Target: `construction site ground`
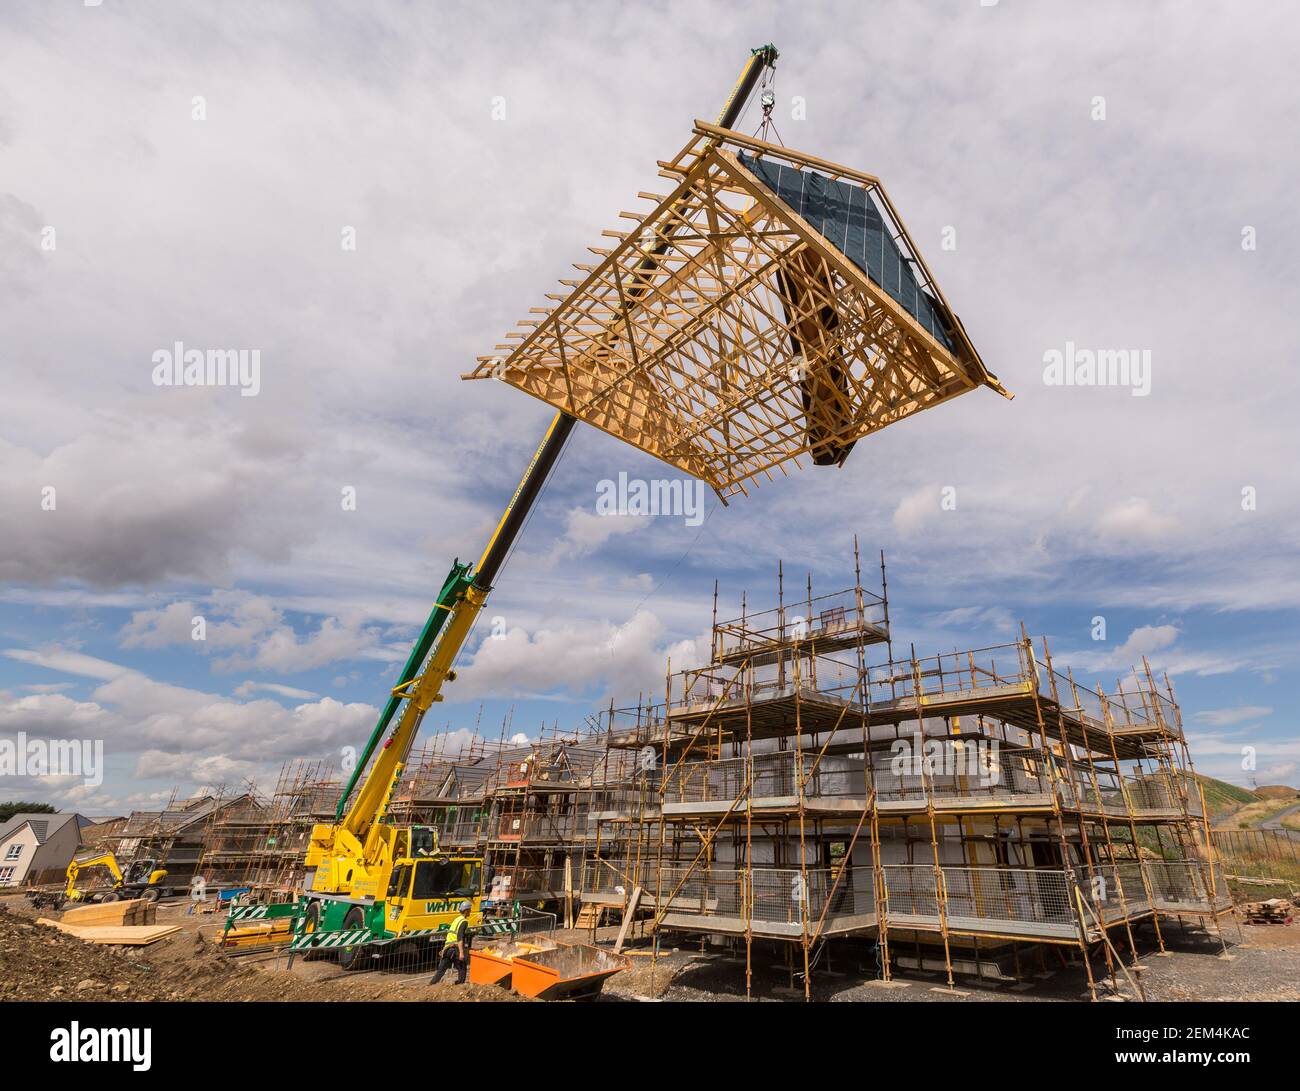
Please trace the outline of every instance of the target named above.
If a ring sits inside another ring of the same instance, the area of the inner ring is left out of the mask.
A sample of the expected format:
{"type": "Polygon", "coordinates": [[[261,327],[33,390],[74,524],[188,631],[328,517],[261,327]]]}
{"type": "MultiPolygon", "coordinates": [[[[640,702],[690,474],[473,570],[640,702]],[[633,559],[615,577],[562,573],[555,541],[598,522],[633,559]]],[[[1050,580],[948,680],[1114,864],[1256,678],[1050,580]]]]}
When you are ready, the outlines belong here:
{"type": "MultiPolygon", "coordinates": [[[[190,915],[182,901],[160,905],[158,922],[180,924],[181,931],[145,948],[94,945],[35,922],[38,916],[58,916],[33,910],[23,897],[0,897],[0,1000],[337,1001],[424,1001],[507,1002],[521,999],[495,986],[429,984],[433,966],[426,961],[346,973],[333,960],[297,961],[288,969],[283,951],[227,959],[212,940],[222,927],[218,914],[190,915]]],[[[1224,959],[1218,939],[1192,926],[1170,921],[1163,926],[1168,955],[1160,955],[1150,928],[1138,930],[1139,976],[1148,1000],[1300,1001],[1300,925],[1243,925],[1239,939],[1235,922],[1224,920],[1230,955],[1224,959]]],[[[905,1002],[1076,1001],[1089,999],[1084,969],[1047,951],[1043,970],[1020,982],[993,982],[959,975],[955,992],[947,990],[943,972],[902,970],[891,987],[877,983],[872,944],[840,942],[813,969],[812,999],[820,1001],[905,1002]]],[[[600,999],[604,1002],[744,1000],[744,958],[682,934],[665,934],[658,958],[650,958],[651,937],[635,936],[628,945],[630,968],[608,980],[600,999]]],[[[797,949],[755,945],[750,995],[759,1001],[797,1001],[804,997],[801,956],[797,949]],[[798,958],[793,974],[785,959],[786,949],[798,958]]],[[[1101,959],[1093,959],[1101,997],[1113,995],[1101,959]]],[[[600,946],[612,946],[619,928],[606,926],[595,933],[600,946]]],[[[558,931],[557,939],[588,941],[590,931],[558,931]]],[[[1133,989],[1119,973],[1120,995],[1132,999],[1133,989]]]]}

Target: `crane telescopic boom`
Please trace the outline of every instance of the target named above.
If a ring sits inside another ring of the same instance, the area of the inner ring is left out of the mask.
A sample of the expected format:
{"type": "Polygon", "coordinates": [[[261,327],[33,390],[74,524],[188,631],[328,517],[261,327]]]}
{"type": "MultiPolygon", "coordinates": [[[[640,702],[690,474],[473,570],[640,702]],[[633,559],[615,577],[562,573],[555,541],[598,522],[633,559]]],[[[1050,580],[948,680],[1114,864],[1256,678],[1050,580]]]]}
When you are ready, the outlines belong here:
{"type": "MultiPolygon", "coordinates": [[[[507,556],[572,431],[576,418],[557,412],[475,569],[454,562],[418,641],[413,648],[377,724],[360,756],[338,806],[336,817],[357,839],[365,839],[370,824],[377,820],[399,766],[405,762],[423,716],[431,704],[441,699],[441,686],[452,675],[452,665],[507,556]],[[347,802],[402,702],[406,703],[393,733],[346,814],[347,802]],[[422,675],[418,671],[427,658],[429,664],[422,675]]],[[[720,127],[731,128],[745,110],[766,69],[774,65],[779,55],[774,45],[769,44],[753,49],[717,120],[720,127]]],[[[667,250],[667,241],[660,244],[660,252],[667,250]]]]}
{"type": "MultiPolygon", "coordinates": [[[[355,764],[336,811],[334,824],[314,826],[306,858],[311,892],[330,896],[382,898],[397,849],[413,854],[415,837],[408,832],[400,846],[393,830],[382,821],[425,712],[442,697],[443,684],[454,679],[454,665],[506,559],[577,422],[575,417],[562,411],[556,414],[476,566],[455,561],[376,725],[355,764]]],[[[778,51],[770,44],[752,50],[717,122],[728,129],[740,118],[766,70],[774,66],[778,51]]],[[[671,243],[665,238],[645,260],[642,267],[651,272],[671,243]]],[[[649,277],[644,288],[628,293],[636,300],[649,289],[649,277]]],[[[602,349],[612,351],[613,341],[602,349]]]]}

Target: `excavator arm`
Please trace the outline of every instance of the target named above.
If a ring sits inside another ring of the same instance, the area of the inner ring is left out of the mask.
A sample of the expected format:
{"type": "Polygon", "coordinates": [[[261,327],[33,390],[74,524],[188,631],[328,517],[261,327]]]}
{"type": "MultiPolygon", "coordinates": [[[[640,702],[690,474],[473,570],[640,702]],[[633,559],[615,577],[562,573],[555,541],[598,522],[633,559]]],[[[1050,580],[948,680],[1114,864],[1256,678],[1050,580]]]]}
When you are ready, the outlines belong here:
{"type": "Polygon", "coordinates": [[[74,858],[67,867],[66,875],[65,897],[71,900],[79,900],[80,893],[76,885],[80,872],[96,866],[105,866],[113,878],[115,888],[123,883],[123,875],[114,853],[102,853],[78,860],[74,858]]]}

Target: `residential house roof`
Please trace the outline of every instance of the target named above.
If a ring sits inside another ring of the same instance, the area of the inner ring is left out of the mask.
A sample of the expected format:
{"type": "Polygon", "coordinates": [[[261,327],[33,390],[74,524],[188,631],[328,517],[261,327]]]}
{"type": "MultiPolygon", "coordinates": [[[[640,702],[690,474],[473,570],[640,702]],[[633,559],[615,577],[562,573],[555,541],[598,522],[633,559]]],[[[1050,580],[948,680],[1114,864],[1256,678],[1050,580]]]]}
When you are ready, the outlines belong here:
{"type": "Polygon", "coordinates": [[[6,840],[25,825],[29,825],[39,844],[43,844],[55,833],[69,822],[76,821],[80,827],[88,825],[90,821],[78,813],[20,813],[13,816],[0,827],[0,841],[6,840]]]}

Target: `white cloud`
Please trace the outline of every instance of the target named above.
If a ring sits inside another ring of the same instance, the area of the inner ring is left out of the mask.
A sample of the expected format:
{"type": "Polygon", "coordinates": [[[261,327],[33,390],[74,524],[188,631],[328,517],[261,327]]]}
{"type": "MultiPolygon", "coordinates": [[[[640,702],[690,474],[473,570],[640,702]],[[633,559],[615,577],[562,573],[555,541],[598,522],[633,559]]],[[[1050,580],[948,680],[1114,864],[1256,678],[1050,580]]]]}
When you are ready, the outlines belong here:
{"type": "Polygon", "coordinates": [[[0,733],[12,736],[21,730],[29,735],[49,738],[68,737],[100,736],[118,725],[118,720],[110,711],[94,701],[79,701],[60,694],[42,694],[0,701],[0,733]]]}
{"type": "Polygon", "coordinates": [[[204,652],[228,653],[214,658],[215,667],[224,670],[263,670],[290,673],[315,669],[337,661],[366,658],[390,661],[401,654],[381,645],[382,631],[355,618],[322,617],[315,630],[301,635],[286,620],[283,611],[270,598],[241,592],[215,590],[202,605],[187,601],[135,612],[118,636],[123,647],[156,649],[176,645],[192,647],[204,652]],[[203,640],[194,640],[195,618],[203,618],[203,640]]]}
{"type": "Polygon", "coordinates": [[[301,637],[286,625],[261,636],[252,655],[234,655],[221,665],[226,669],[264,670],[288,673],[311,670],[342,660],[373,658],[388,661],[400,658],[401,654],[379,647],[380,632],[377,628],[361,626],[358,622],[343,622],[336,618],[324,618],[316,630],[305,637],[301,637]]]}
{"type": "Polygon", "coordinates": [[[236,785],[248,779],[254,779],[261,768],[257,762],[232,759],[220,754],[199,757],[184,753],[170,753],[158,750],[146,750],[140,754],[134,769],[135,776],[148,779],[163,779],[194,784],[196,794],[201,786],[236,785]]]}
{"type": "Polygon", "coordinates": [[[651,517],[647,515],[601,514],[575,507],[568,514],[563,537],[556,545],[553,559],[577,559],[593,553],[612,538],[633,533],[649,525],[651,517]]]}
{"type": "Polygon", "coordinates": [[[129,622],[123,626],[119,634],[119,643],[126,648],[159,648],[193,641],[194,619],[201,612],[189,601],[171,603],[165,607],[134,612],[129,622]]]}
{"type": "Polygon", "coordinates": [[[1141,671],[1143,658],[1147,659],[1158,680],[1164,672],[1173,675],[1196,674],[1205,676],[1228,673],[1246,668],[1256,669],[1267,661],[1256,647],[1237,646],[1226,652],[1188,650],[1178,643],[1181,633],[1180,626],[1173,624],[1136,626],[1121,643],[1113,646],[1102,643],[1092,647],[1073,649],[1054,648],[1053,657],[1057,668],[1063,670],[1067,667],[1094,673],[1141,671]]]}
{"type": "MultiPolygon", "coordinates": [[[[264,699],[240,701],[154,680],[139,671],[120,668],[94,690],[91,701],[76,701],[62,694],[36,694],[0,700],[0,734],[26,733],[46,737],[103,739],[109,765],[126,755],[136,755],[136,776],[169,776],[179,781],[240,780],[255,772],[267,775],[286,758],[341,755],[342,748],[363,739],[376,720],[378,710],[369,704],[341,702],[327,697],[286,708],[278,702],[264,699]]],[[[88,669],[84,657],[41,654],[44,664],[79,673],[88,669]]],[[[101,661],[92,661],[89,667],[99,675],[108,674],[101,661]]],[[[56,791],[58,784],[43,785],[56,791]]]]}
{"type": "Polygon", "coordinates": [[[275,683],[257,682],[249,680],[242,683],[233,690],[234,696],[243,698],[248,697],[259,691],[272,693],[282,697],[307,700],[318,697],[318,693],[275,683]]]}
{"type": "Polygon", "coordinates": [[[940,495],[938,485],[925,485],[901,499],[893,512],[893,525],[896,532],[904,538],[911,537],[940,515],[940,495]]]}
{"type": "Polygon", "coordinates": [[[1113,654],[1117,665],[1130,665],[1140,661],[1143,656],[1150,656],[1171,647],[1179,637],[1179,628],[1174,625],[1166,625],[1152,626],[1148,625],[1135,628],[1113,654]]]}
{"type": "Polygon", "coordinates": [[[14,660],[54,670],[86,677],[109,680],[130,672],[129,668],[59,646],[53,646],[43,649],[5,649],[2,654],[14,660]]]}
{"type": "Polygon", "coordinates": [[[508,628],[501,636],[484,638],[456,685],[455,698],[462,699],[488,694],[495,696],[564,695],[576,698],[599,698],[612,690],[630,704],[639,692],[662,692],[666,662],[671,656],[674,671],[695,665],[700,656],[694,640],[664,642],[664,627],[654,613],[642,609],[621,625],[607,621],[584,623],[570,622],[529,633],[520,627],[508,628]]]}
{"type": "Polygon", "coordinates": [[[989,632],[1005,635],[1015,630],[1015,620],[1010,611],[1001,606],[973,606],[956,608],[938,613],[930,620],[934,627],[989,632]]]}
{"type": "Polygon", "coordinates": [[[1231,708],[1201,710],[1195,713],[1193,718],[1199,723],[1203,723],[1213,727],[1224,727],[1255,720],[1263,719],[1272,713],[1272,708],[1265,706],[1239,706],[1231,708]]]}
{"type": "Polygon", "coordinates": [[[1188,743],[1193,753],[1197,771],[1243,786],[1253,781],[1258,784],[1286,783],[1300,765],[1300,739],[1272,737],[1257,730],[1225,735],[1221,733],[1188,733],[1188,743]]]}
{"type": "Polygon", "coordinates": [[[1177,518],[1155,511],[1149,499],[1139,497],[1131,497],[1104,510],[1097,519],[1097,527],[1105,539],[1119,543],[1134,542],[1146,544],[1155,543],[1173,536],[1180,529],[1177,518]]]}

